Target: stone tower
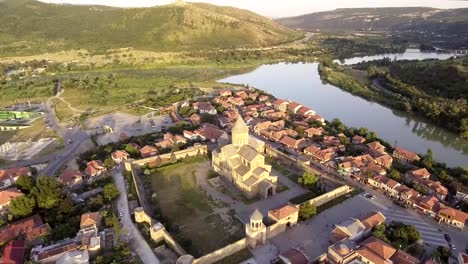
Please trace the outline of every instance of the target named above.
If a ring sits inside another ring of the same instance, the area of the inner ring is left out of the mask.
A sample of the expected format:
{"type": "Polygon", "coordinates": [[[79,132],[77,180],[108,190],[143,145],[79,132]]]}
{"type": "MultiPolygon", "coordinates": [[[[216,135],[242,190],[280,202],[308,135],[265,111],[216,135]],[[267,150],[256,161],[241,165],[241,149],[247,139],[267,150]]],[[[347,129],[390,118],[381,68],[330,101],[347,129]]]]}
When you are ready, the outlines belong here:
{"type": "Polygon", "coordinates": [[[263,222],[263,215],[256,209],[253,213],[250,218],[250,223],[246,224],[246,232],[247,244],[250,248],[254,248],[260,245],[263,245],[266,241],[266,227],[263,222]]]}
{"type": "Polygon", "coordinates": [[[236,147],[240,147],[249,143],[249,129],[245,123],[242,117],[239,114],[239,118],[236,121],[232,129],[232,144],[236,147]]]}

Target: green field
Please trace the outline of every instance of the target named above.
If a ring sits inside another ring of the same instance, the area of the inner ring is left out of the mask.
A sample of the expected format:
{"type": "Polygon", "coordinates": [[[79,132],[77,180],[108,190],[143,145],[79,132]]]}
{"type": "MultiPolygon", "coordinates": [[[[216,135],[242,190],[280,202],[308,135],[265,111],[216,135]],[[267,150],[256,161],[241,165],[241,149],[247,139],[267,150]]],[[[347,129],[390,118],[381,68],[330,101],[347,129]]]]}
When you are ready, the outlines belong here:
{"type": "Polygon", "coordinates": [[[187,249],[189,253],[198,256],[211,252],[237,240],[243,237],[243,225],[235,218],[233,213],[228,209],[224,209],[223,205],[210,199],[197,185],[195,178],[195,171],[207,165],[205,160],[191,158],[190,160],[152,170],[150,178],[152,189],[158,198],[158,206],[161,216],[169,222],[170,231],[176,239],[187,249]]]}
{"type": "Polygon", "coordinates": [[[15,142],[24,142],[28,140],[36,141],[42,138],[56,138],[57,136],[56,132],[51,129],[47,129],[42,118],[41,118],[34,121],[31,125],[31,127],[19,130],[13,131],[0,131],[0,145],[8,141],[15,142]]]}

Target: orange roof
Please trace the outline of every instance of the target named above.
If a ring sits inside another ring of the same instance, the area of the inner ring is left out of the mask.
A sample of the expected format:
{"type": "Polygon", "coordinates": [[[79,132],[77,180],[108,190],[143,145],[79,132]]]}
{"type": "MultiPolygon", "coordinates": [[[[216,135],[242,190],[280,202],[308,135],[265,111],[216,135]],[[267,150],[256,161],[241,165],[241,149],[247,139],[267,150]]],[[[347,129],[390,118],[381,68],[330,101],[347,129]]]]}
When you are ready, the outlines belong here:
{"type": "Polygon", "coordinates": [[[387,263],[386,259],[383,258],[371,250],[365,247],[359,249],[355,252],[359,255],[370,261],[374,264],[385,264],[387,263]]]}
{"type": "Polygon", "coordinates": [[[12,168],[9,168],[5,170],[1,170],[0,168],[0,178],[9,177],[16,177],[24,175],[31,175],[31,171],[29,167],[16,167],[12,168]]]}
{"type": "Polygon", "coordinates": [[[140,149],[140,151],[142,155],[151,153],[156,152],[156,153],[158,152],[157,148],[152,146],[147,145],[140,149]]]}
{"type": "Polygon", "coordinates": [[[396,147],[393,153],[393,155],[396,155],[401,156],[408,160],[412,161],[417,160],[421,159],[420,158],[418,155],[413,152],[407,150],[401,147],[396,147]]]}
{"type": "Polygon", "coordinates": [[[48,225],[44,224],[42,220],[38,214],[37,214],[27,218],[23,219],[13,223],[0,229],[0,243],[5,243],[19,236],[24,236],[26,241],[30,241],[35,239],[47,233],[49,229],[48,225]]]}
{"type": "Polygon", "coordinates": [[[426,178],[430,177],[431,174],[430,173],[426,168],[421,168],[419,169],[415,169],[411,171],[410,172],[413,177],[420,178],[426,178]]]}
{"type": "Polygon", "coordinates": [[[7,204],[10,203],[11,200],[17,197],[25,195],[22,192],[15,188],[11,188],[1,191],[0,192],[0,205],[2,206],[7,204]]]}
{"type": "Polygon", "coordinates": [[[115,159],[128,158],[129,154],[125,151],[123,150],[118,150],[112,153],[112,158],[115,159]]]}
{"type": "Polygon", "coordinates": [[[92,225],[96,225],[99,223],[100,219],[100,217],[99,212],[89,212],[91,213],[86,213],[81,216],[80,227],[83,227],[92,225]]]}
{"type": "Polygon", "coordinates": [[[365,229],[370,229],[384,222],[385,222],[385,217],[382,213],[377,211],[378,212],[372,212],[368,215],[359,220],[361,220],[362,224],[367,228],[365,229]]]}
{"type": "Polygon", "coordinates": [[[320,127],[321,128],[316,128],[312,127],[304,131],[309,135],[315,135],[319,136],[323,134],[324,129],[320,127]]]}
{"type": "Polygon", "coordinates": [[[278,99],[274,101],[274,104],[279,106],[280,105],[284,104],[288,104],[288,102],[284,100],[278,99]]]}
{"type": "Polygon", "coordinates": [[[381,149],[385,149],[385,147],[378,141],[373,141],[375,142],[368,143],[367,146],[373,149],[379,150],[381,149]]]}
{"type": "Polygon", "coordinates": [[[396,251],[396,249],[392,247],[392,246],[381,240],[375,237],[370,237],[360,244],[360,245],[369,249],[379,256],[384,259],[389,259],[396,251]]]}
{"type": "Polygon", "coordinates": [[[420,202],[419,203],[420,206],[428,210],[435,211],[436,209],[436,205],[440,204],[439,203],[439,201],[436,197],[432,196],[429,196],[422,198],[420,202]]]}
{"type": "Polygon", "coordinates": [[[321,150],[319,149],[321,148],[311,145],[313,146],[310,146],[304,149],[304,152],[307,152],[313,154],[321,150]]]}
{"type": "Polygon", "coordinates": [[[295,207],[290,205],[287,205],[279,209],[271,210],[267,213],[271,216],[276,220],[280,220],[285,218],[289,216],[298,212],[299,212],[299,209],[295,207]]]}
{"type": "Polygon", "coordinates": [[[401,250],[397,250],[397,251],[391,258],[393,264],[419,264],[420,262],[420,260],[401,250]]]}
{"type": "Polygon", "coordinates": [[[288,259],[291,264],[308,264],[309,262],[305,255],[300,251],[296,249],[292,249],[292,248],[290,249],[280,255],[288,259]]]}
{"type": "Polygon", "coordinates": [[[66,170],[62,172],[62,173],[59,177],[59,181],[63,184],[68,185],[66,184],[72,183],[78,178],[82,178],[83,176],[79,170],[66,170]]]}
{"type": "Polygon", "coordinates": [[[441,216],[449,217],[454,220],[458,222],[465,223],[468,218],[468,214],[465,213],[459,210],[445,206],[442,206],[439,210],[438,214],[441,216]]]}

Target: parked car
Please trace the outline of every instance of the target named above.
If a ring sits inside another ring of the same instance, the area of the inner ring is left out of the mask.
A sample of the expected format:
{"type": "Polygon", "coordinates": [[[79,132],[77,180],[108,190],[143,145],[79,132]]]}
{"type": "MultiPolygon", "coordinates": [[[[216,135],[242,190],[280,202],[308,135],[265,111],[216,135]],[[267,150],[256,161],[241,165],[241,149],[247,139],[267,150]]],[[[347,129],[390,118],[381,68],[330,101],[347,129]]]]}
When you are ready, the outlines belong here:
{"type": "Polygon", "coordinates": [[[448,243],[449,242],[450,243],[451,242],[451,238],[448,234],[444,234],[444,236],[448,243]]]}

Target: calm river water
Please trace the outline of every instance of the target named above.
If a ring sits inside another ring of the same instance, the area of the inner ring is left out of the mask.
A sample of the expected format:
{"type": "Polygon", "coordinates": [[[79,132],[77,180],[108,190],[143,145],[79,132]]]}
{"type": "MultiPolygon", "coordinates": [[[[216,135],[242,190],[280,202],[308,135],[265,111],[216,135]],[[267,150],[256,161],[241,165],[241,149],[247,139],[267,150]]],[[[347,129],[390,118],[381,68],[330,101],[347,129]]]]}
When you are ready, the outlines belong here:
{"type": "MultiPolygon", "coordinates": [[[[264,65],[249,73],[229,77],[218,81],[236,84],[246,84],[263,90],[279,98],[297,101],[313,109],[328,120],[338,118],[348,126],[357,127],[366,127],[371,131],[375,131],[381,138],[393,145],[398,145],[419,153],[425,153],[430,148],[434,151],[436,159],[450,166],[468,167],[468,140],[461,139],[457,135],[407,113],[390,109],[377,103],[371,102],[351,94],[329,84],[323,84],[318,72],[318,63],[298,63],[294,64],[284,63],[269,65],[264,65]]],[[[422,53],[418,55],[413,51],[402,54],[393,54],[387,57],[396,57],[402,59],[423,59],[432,54],[433,58],[447,59],[446,54],[428,53],[422,53]],[[439,54],[443,57],[435,57],[439,54]]],[[[377,59],[385,56],[363,57],[359,59],[355,58],[348,60],[344,63],[355,63],[372,58],[377,59]]]]}

